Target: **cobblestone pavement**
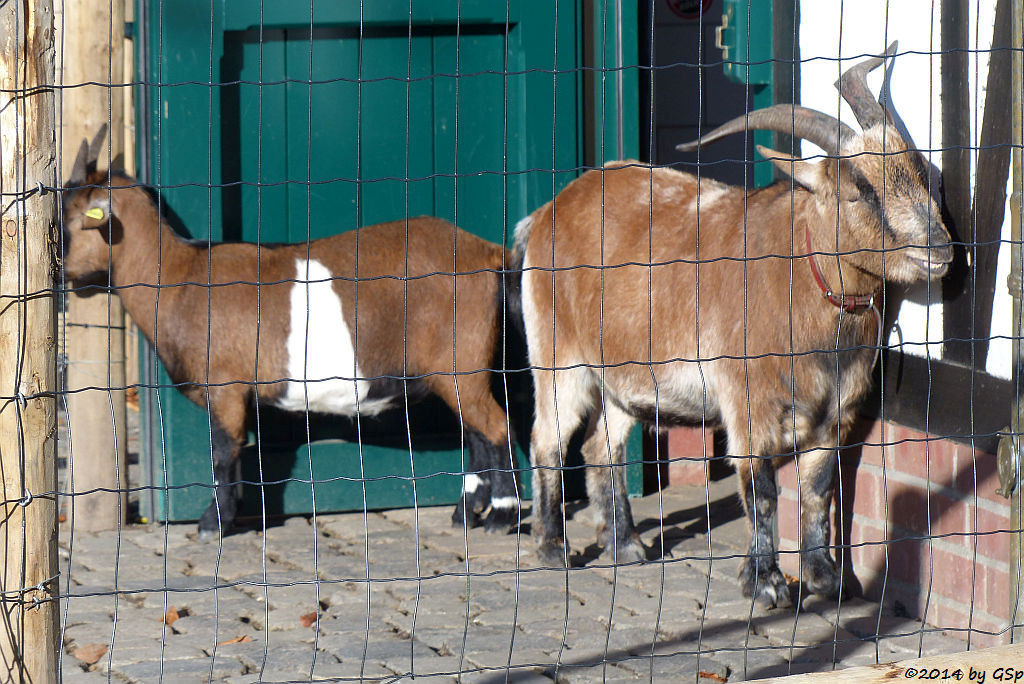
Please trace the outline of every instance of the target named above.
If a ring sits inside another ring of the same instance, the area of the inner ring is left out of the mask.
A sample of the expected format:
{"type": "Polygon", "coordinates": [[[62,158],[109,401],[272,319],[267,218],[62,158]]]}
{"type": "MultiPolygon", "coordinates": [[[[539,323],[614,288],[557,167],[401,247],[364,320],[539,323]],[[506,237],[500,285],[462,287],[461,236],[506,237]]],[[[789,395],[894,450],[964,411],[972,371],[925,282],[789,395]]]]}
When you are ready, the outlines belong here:
{"type": "Polygon", "coordinates": [[[735,575],[747,536],[732,477],[703,487],[675,487],[633,502],[634,515],[646,543],[665,550],[662,560],[614,568],[590,546],[596,535],[587,510],[575,510],[566,530],[578,554],[570,571],[538,568],[528,533],[498,536],[450,527],[451,507],[294,517],[266,529],[244,531],[212,543],[197,543],[194,525],[140,525],[100,534],[61,531],[62,572],[63,677],[66,682],[114,681],[144,682],[366,680],[454,681],[489,682],[573,682],[638,680],[723,682],[904,659],[915,655],[964,651],[964,643],[860,599],[827,602],[809,597],[800,610],[763,610],[742,597],[735,575]]]}

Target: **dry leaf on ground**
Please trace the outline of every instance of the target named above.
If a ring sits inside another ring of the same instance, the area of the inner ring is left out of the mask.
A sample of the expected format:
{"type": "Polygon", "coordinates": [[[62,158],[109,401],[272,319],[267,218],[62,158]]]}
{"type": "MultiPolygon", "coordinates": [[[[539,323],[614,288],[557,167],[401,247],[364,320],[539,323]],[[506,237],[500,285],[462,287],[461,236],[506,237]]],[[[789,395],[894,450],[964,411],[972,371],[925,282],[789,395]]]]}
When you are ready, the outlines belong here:
{"type": "Polygon", "coordinates": [[[103,643],[91,643],[78,646],[71,652],[75,658],[88,665],[92,665],[98,662],[107,651],[107,644],[103,643]]]}

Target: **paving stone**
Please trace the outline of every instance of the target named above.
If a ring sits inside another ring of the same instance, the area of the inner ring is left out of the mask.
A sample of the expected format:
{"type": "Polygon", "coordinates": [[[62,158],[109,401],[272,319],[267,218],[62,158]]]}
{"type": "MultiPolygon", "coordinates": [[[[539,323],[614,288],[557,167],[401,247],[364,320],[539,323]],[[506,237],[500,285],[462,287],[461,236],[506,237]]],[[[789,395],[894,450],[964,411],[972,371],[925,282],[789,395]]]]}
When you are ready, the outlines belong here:
{"type": "Polygon", "coordinates": [[[474,627],[474,623],[464,613],[453,611],[440,612],[420,611],[415,614],[415,625],[413,621],[413,614],[395,613],[385,619],[395,628],[401,635],[410,635],[423,629],[443,629],[454,632],[474,627]]]}
{"type": "MultiPolygon", "coordinates": [[[[769,675],[757,674],[768,668],[779,666],[789,667],[787,659],[790,649],[771,644],[766,638],[753,635],[738,639],[729,644],[703,645],[699,668],[703,670],[705,660],[725,665],[729,671],[729,682],[759,678],[769,675]]],[[[779,673],[783,670],[771,670],[779,673]]]]}
{"type": "Polygon", "coordinates": [[[131,639],[119,638],[115,640],[113,649],[108,652],[115,669],[124,664],[129,664],[140,660],[153,659],[175,660],[200,658],[205,656],[204,650],[199,644],[192,642],[185,642],[176,638],[169,632],[167,638],[162,641],[158,639],[131,639]]]}
{"type": "Polygon", "coordinates": [[[367,604],[361,602],[356,604],[342,606],[336,605],[330,607],[321,617],[319,624],[320,629],[336,633],[341,632],[364,631],[368,620],[372,631],[383,629],[386,633],[394,631],[394,626],[384,621],[395,614],[397,610],[396,602],[385,604],[378,600],[372,600],[368,610],[367,604]]]}
{"type": "Polygon", "coordinates": [[[161,556],[168,552],[191,543],[195,535],[196,529],[193,523],[187,524],[153,524],[142,526],[135,526],[131,528],[132,532],[138,532],[125,536],[133,545],[161,556]]]}
{"type": "Polygon", "coordinates": [[[168,552],[187,564],[189,575],[216,577],[222,583],[251,573],[265,564],[262,549],[253,533],[231,535],[223,538],[219,546],[216,540],[205,542],[188,541],[168,552]]]}
{"type": "Polygon", "coordinates": [[[330,537],[339,539],[363,542],[365,537],[375,539],[385,535],[404,532],[407,528],[390,520],[379,513],[372,512],[365,515],[358,513],[344,515],[324,516],[318,516],[317,526],[330,537]]]}
{"type": "Polygon", "coordinates": [[[364,643],[362,636],[351,640],[338,639],[334,637],[329,637],[322,640],[320,645],[324,652],[329,654],[341,661],[350,663],[363,661],[381,664],[389,663],[393,665],[398,665],[401,671],[407,671],[414,650],[417,658],[429,659],[436,656],[437,652],[419,641],[413,642],[394,634],[384,635],[374,633],[368,643],[364,643]]]}
{"type": "MultiPolygon", "coordinates": [[[[62,603],[62,612],[66,606],[68,622],[75,620],[76,614],[100,614],[111,615],[115,607],[115,598],[108,587],[90,586],[80,586],[71,588],[72,594],[66,595],[62,603]]],[[[118,598],[117,602],[121,604],[125,603],[124,598],[118,598]]]]}
{"type": "MultiPolygon", "coordinates": [[[[158,591],[146,593],[140,607],[155,613],[157,620],[164,611],[164,605],[188,609],[194,614],[214,615],[216,611],[224,612],[229,611],[241,604],[249,605],[255,603],[254,599],[232,586],[223,586],[213,589],[206,588],[208,579],[198,580],[199,587],[193,589],[181,588],[170,588],[166,593],[158,591]]],[[[184,576],[180,579],[183,585],[189,578],[184,576]]]]}
{"type": "Polygon", "coordinates": [[[379,513],[387,520],[411,529],[417,523],[422,531],[429,528],[430,530],[445,529],[451,526],[451,516],[454,508],[450,506],[422,506],[417,509],[410,508],[386,510],[379,513]]]}
{"type": "Polygon", "coordinates": [[[108,676],[98,670],[83,670],[75,659],[65,656],[60,674],[60,681],[69,684],[108,684],[108,676]]]}
{"type": "Polygon", "coordinates": [[[902,658],[916,656],[922,641],[935,640],[931,634],[922,635],[922,631],[929,629],[919,621],[885,615],[879,620],[877,615],[868,615],[862,618],[852,618],[843,621],[843,627],[861,639],[876,641],[890,653],[899,654],[902,658]]]}
{"type": "Polygon", "coordinates": [[[613,663],[600,663],[592,664],[586,661],[582,663],[572,662],[562,663],[560,667],[547,671],[547,675],[552,677],[560,684],[588,684],[592,682],[623,681],[635,680],[640,681],[647,679],[646,675],[641,676],[627,669],[622,668],[613,663]]]}
{"type": "Polygon", "coordinates": [[[473,595],[472,608],[472,623],[480,625],[511,628],[514,624],[524,629],[541,622],[560,622],[565,620],[565,600],[553,600],[538,593],[523,593],[517,596],[512,592],[491,592],[484,595],[478,593],[473,595]]]}
{"type": "MultiPolygon", "coordinates": [[[[121,555],[114,554],[118,535],[74,535],[72,563],[68,564],[70,537],[62,529],[62,563],[72,581],[63,616],[65,644],[105,642],[116,629],[114,679],[152,681],[164,641],[165,681],[203,681],[209,671],[209,655],[217,643],[245,635],[253,641],[218,646],[215,680],[251,682],[262,666],[264,682],[308,679],[317,648],[315,678],[339,677],[394,678],[415,672],[417,680],[448,683],[461,668],[465,682],[551,682],[568,682],[693,679],[695,669],[733,680],[832,667],[833,655],[842,667],[916,655],[924,626],[883,609],[880,629],[878,605],[854,597],[841,603],[807,596],[797,622],[793,609],[765,610],[742,597],[736,577],[746,542],[745,523],[730,481],[710,484],[714,524],[710,562],[704,488],[673,488],[632,503],[646,544],[664,543],[671,555],[661,560],[617,568],[593,556],[594,529],[589,510],[570,503],[570,536],[584,556],[573,556],[579,567],[538,570],[532,539],[521,534],[495,535],[449,527],[451,507],[380,513],[293,517],[264,531],[244,530],[209,545],[195,542],[194,525],[124,527],[120,532],[121,555]],[[118,560],[118,588],[134,591],[117,598],[117,623],[113,623],[113,561],[118,560]],[[165,628],[160,619],[170,605],[181,611],[178,621],[165,628]],[[319,621],[305,628],[298,619],[316,610],[319,621]],[[206,665],[190,669],[174,664],[193,660],[206,665]],[[368,546],[372,582],[365,582],[368,546]],[[419,548],[419,580],[414,559],[419,548]]],[[[924,653],[962,651],[963,642],[937,632],[924,635],[924,653]]],[[[79,681],[95,681],[100,672],[86,672],[67,656],[63,658],[79,681]]]]}
{"type": "Polygon", "coordinates": [[[300,676],[307,679],[314,664],[314,653],[318,659],[330,657],[322,653],[316,653],[312,640],[308,643],[284,641],[272,637],[265,641],[265,635],[255,635],[250,642],[226,644],[217,647],[217,658],[226,657],[238,660],[253,674],[263,671],[266,678],[266,672],[290,673],[290,679],[296,679],[300,676]]]}
{"type": "Polygon", "coordinates": [[[814,645],[839,641],[854,641],[856,637],[842,628],[837,627],[815,614],[802,613],[798,615],[795,611],[778,609],[757,615],[752,620],[753,629],[759,634],[766,636],[775,643],[787,645],[794,642],[801,645],[814,645]]]}
{"type": "Polygon", "coordinates": [[[317,589],[314,577],[306,576],[302,573],[277,570],[266,573],[257,573],[241,576],[235,580],[235,588],[242,593],[259,602],[267,602],[270,609],[274,610],[287,606],[305,608],[304,613],[317,609],[317,589]]]}
{"type": "Polygon", "coordinates": [[[620,660],[615,663],[618,668],[630,671],[635,677],[655,681],[679,681],[681,673],[705,673],[697,679],[707,684],[727,680],[729,667],[708,657],[698,658],[693,655],[657,654],[652,656],[648,653],[620,660]]]}
{"type": "Polygon", "coordinates": [[[462,633],[447,642],[447,650],[457,656],[461,654],[476,666],[484,668],[498,668],[505,667],[509,660],[509,652],[512,648],[512,663],[543,662],[548,659],[548,653],[540,648],[540,644],[550,648],[551,642],[547,639],[537,639],[531,635],[519,633],[513,634],[512,629],[478,626],[472,626],[465,632],[464,641],[462,633]]]}
{"type": "Polygon", "coordinates": [[[466,660],[461,662],[457,657],[449,656],[422,656],[418,654],[410,666],[409,656],[392,658],[384,662],[384,667],[400,675],[414,676],[417,682],[422,679],[432,682],[455,682],[458,674],[471,666],[466,660]]]}
{"type": "MultiPolygon", "coordinates": [[[[111,671],[129,682],[138,682],[142,684],[159,681],[197,682],[208,680],[210,673],[212,660],[208,658],[198,658],[189,660],[143,660],[135,663],[118,666],[111,671]]],[[[235,659],[218,658],[212,667],[214,680],[244,673],[244,665],[235,659]]]]}
{"type": "Polygon", "coordinates": [[[367,575],[367,567],[362,547],[350,553],[322,552],[317,564],[317,572],[320,579],[326,582],[337,584],[348,582],[364,580],[367,575]]]}
{"type": "Polygon", "coordinates": [[[552,679],[543,673],[547,668],[521,667],[514,666],[510,668],[495,668],[467,672],[460,677],[461,681],[471,684],[504,684],[508,682],[518,684],[551,684],[552,679]]]}
{"type": "MultiPolygon", "coordinates": [[[[360,662],[340,661],[330,654],[323,653],[318,656],[313,673],[313,680],[324,679],[344,681],[354,680],[379,681],[387,677],[391,677],[396,673],[375,662],[360,662]]],[[[246,684],[253,680],[246,680],[246,684]]]]}

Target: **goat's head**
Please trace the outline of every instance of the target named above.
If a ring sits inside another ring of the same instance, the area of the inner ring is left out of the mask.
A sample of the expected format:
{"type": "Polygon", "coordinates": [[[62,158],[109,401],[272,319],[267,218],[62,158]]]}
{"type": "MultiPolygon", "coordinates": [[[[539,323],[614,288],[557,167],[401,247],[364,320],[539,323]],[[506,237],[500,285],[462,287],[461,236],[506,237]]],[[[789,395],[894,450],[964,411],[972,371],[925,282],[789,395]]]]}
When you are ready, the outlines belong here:
{"type": "MultiPolygon", "coordinates": [[[[926,165],[918,150],[910,149],[880,103],[873,99],[865,81],[866,74],[884,62],[882,57],[862,61],[844,73],[835,85],[852,109],[863,131],[859,134],[834,117],[797,105],[776,105],[738,117],[694,141],[676,147],[687,152],[731,134],[754,129],[772,130],[808,140],[823,148],[830,158],[823,162],[810,161],[758,146],[758,151],[814,196],[821,221],[836,228],[835,248],[858,267],[885,279],[907,283],[944,275],[952,259],[950,238],[929,188],[926,165]]],[[[895,42],[886,51],[886,57],[896,53],[895,42]]]]}
{"type": "Polygon", "coordinates": [[[63,196],[63,245],[62,264],[66,278],[78,279],[110,270],[111,248],[123,239],[123,226],[113,211],[111,186],[119,184],[119,178],[104,171],[97,171],[97,156],[107,130],[104,124],[90,143],[83,139],[63,196]]]}

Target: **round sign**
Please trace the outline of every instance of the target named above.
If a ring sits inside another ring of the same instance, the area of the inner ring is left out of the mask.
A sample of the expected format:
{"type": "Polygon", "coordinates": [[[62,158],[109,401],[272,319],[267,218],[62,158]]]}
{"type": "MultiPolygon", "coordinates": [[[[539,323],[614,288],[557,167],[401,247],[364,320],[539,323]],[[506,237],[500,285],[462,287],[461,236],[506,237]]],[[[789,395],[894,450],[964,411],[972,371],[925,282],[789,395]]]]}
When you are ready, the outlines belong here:
{"type": "Polygon", "coordinates": [[[666,0],[668,7],[677,15],[686,19],[694,19],[698,17],[709,10],[715,0],[666,0]]]}

